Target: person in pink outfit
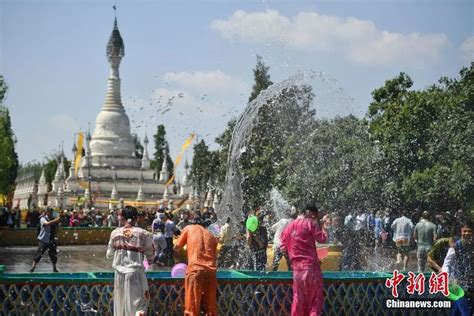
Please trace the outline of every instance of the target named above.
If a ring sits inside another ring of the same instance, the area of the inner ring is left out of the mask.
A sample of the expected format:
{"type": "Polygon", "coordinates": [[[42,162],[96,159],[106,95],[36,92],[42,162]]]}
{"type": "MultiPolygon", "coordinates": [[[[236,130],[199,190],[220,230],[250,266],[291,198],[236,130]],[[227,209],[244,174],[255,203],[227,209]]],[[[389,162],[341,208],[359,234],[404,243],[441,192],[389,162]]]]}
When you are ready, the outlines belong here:
{"type": "Polygon", "coordinates": [[[288,225],[282,233],[281,238],[281,250],[287,253],[289,257],[293,271],[293,298],[291,316],[314,316],[321,315],[323,308],[324,297],[323,288],[323,281],[321,269],[316,249],[316,242],[323,243],[327,242],[327,232],[320,227],[317,207],[312,205],[305,208],[302,215],[288,225]]]}

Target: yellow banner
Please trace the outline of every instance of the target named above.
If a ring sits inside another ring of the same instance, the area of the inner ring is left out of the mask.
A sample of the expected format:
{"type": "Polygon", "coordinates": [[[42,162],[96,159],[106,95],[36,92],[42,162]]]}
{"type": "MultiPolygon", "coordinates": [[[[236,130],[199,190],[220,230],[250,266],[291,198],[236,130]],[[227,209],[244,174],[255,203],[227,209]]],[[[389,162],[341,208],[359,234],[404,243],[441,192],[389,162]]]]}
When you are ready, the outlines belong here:
{"type": "Polygon", "coordinates": [[[83,145],[84,135],[81,131],[78,136],[77,144],[76,147],[77,149],[75,158],[74,163],[74,168],[76,177],[77,177],[79,166],[80,168],[80,162],[82,157],[83,145]]]}
{"type": "MultiPolygon", "coordinates": [[[[173,175],[168,181],[166,184],[166,186],[170,185],[173,181],[174,180],[176,171],[178,166],[182,159],[182,157],[188,146],[189,147],[191,144],[195,137],[195,134],[193,133],[187,138],[182,146],[181,150],[176,159],[174,163],[174,166],[173,175]]],[[[166,159],[166,157],[163,158],[166,159]]]]}

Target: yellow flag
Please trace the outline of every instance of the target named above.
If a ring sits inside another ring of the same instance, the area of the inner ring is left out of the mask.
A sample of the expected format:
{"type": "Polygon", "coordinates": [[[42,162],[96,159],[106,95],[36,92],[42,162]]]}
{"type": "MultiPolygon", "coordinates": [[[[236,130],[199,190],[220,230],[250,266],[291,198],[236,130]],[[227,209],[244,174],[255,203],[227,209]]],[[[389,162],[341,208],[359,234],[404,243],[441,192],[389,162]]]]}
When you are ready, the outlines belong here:
{"type": "Polygon", "coordinates": [[[77,178],[77,176],[79,167],[80,167],[80,162],[82,157],[83,145],[84,135],[81,131],[78,136],[77,145],[76,144],[77,149],[75,158],[74,163],[75,174],[77,178]]]}
{"type": "MultiPolygon", "coordinates": [[[[182,146],[181,150],[176,159],[174,163],[174,166],[173,175],[168,181],[166,184],[166,186],[170,185],[173,181],[175,177],[176,170],[178,166],[182,159],[182,157],[185,151],[191,144],[195,137],[195,134],[193,133],[187,138],[182,146]]],[[[166,157],[163,158],[166,159],[166,157]]]]}

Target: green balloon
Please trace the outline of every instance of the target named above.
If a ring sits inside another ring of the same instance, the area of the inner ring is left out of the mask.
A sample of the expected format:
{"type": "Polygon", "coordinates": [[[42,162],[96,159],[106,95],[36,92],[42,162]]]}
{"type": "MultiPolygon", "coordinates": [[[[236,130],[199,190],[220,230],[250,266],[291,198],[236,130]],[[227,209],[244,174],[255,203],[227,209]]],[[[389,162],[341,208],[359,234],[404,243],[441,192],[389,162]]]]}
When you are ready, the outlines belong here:
{"type": "Polygon", "coordinates": [[[258,224],[258,218],[255,216],[251,216],[247,218],[246,225],[247,229],[251,232],[255,232],[257,230],[258,224]]]}

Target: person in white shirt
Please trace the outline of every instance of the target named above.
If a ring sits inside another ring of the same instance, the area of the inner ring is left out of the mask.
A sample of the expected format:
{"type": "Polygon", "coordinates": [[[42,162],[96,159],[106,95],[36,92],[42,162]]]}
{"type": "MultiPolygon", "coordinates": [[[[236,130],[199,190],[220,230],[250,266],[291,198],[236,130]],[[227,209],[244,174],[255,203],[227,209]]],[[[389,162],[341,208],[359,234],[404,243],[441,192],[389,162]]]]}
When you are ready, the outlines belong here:
{"type": "Polygon", "coordinates": [[[365,242],[366,233],[367,221],[367,215],[364,211],[360,211],[355,220],[355,228],[354,228],[357,233],[358,238],[359,242],[365,242]]]}
{"type": "Polygon", "coordinates": [[[403,256],[403,270],[406,270],[409,260],[409,252],[411,249],[411,245],[410,245],[413,234],[414,225],[411,220],[405,216],[404,212],[400,212],[401,216],[394,221],[391,226],[393,233],[393,241],[395,242],[397,249],[397,259],[396,264],[399,265],[402,261],[403,256]]]}
{"type": "Polygon", "coordinates": [[[111,234],[106,255],[108,259],[114,258],[112,266],[115,270],[113,301],[114,302],[113,311],[113,316],[145,316],[147,312],[150,296],[148,290],[148,284],[143,263],[145,256],[148,261],[153,262],[154,254],[153,242],[151,233],[139,227],[135,227],[138,215],[136,208],[130,206],[126,206],[122,213],[123,226],[115,229],[111,234]]]}
{"type": "Polygon", "coordinates": [[[271,229],[274,233],[273,246],[273,253],[274,255],[272,265],[272,271],[277,271],[282,257],[285,257],[288,269],[291,271],[291,263],[287,254],[282,252],[280,248],[281,244],[281,239],[280,241],[281,234],[286,227],[298,216],[297,212],[293,212],[290,216],[290,218],[283,218],[273,225],[272,225],[271,229]]]}
{"type": "Polygon", "coordinates": [[[447,253],[441,270],[448,273],[450,283],[454,283],[462,289],[464,293],[464,296],[454,302],[450,311],[450,315],[473,315],[474,287],[474,253],[473,230],[474,226],[472,220],[463,220],[463,222],[459,223],[461,238],[455,241],[452,237],[449,241],[449,245],[450,247],[447,253]]]}

